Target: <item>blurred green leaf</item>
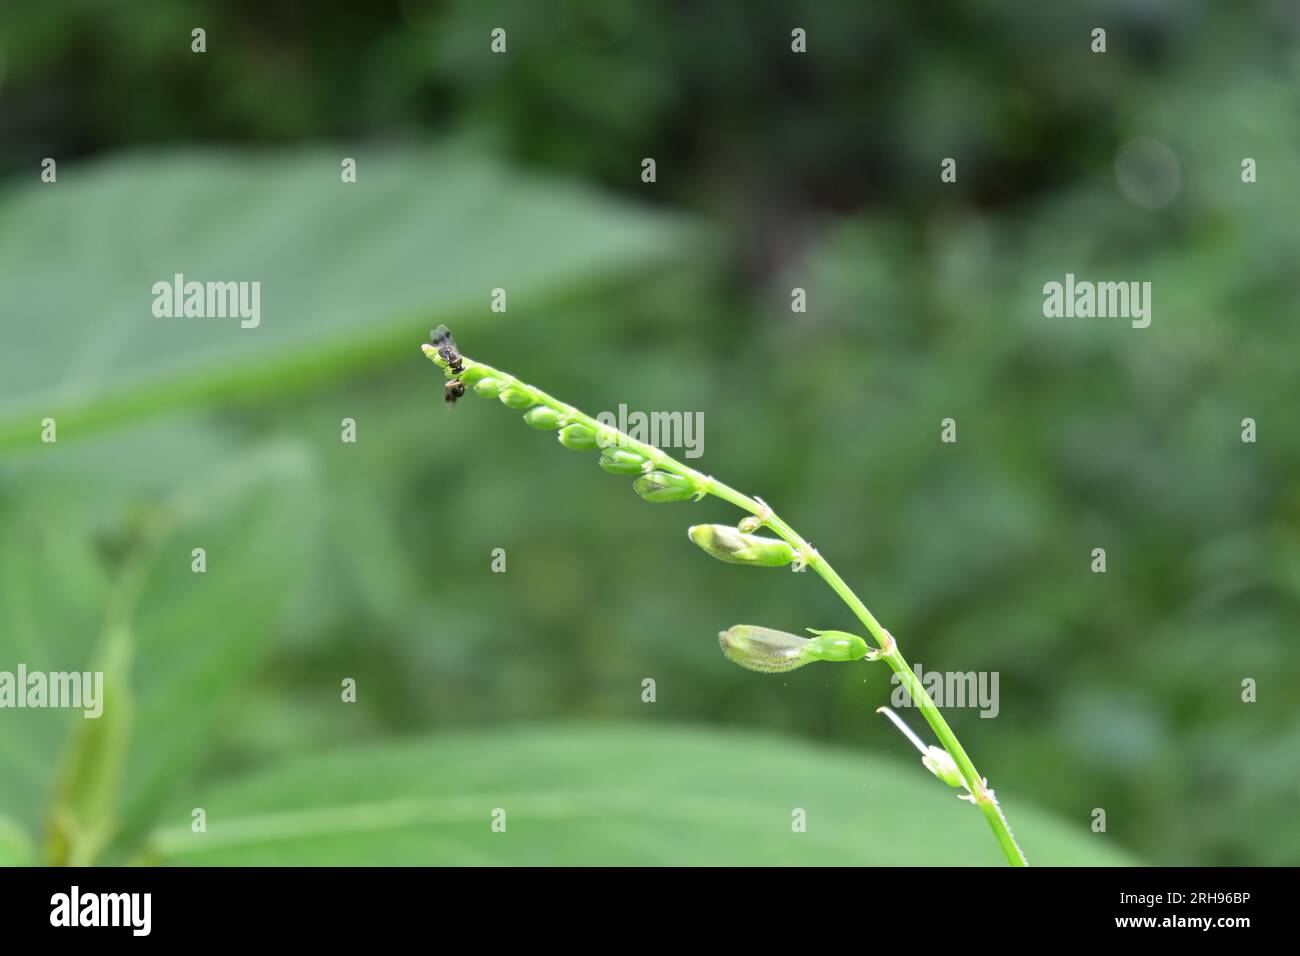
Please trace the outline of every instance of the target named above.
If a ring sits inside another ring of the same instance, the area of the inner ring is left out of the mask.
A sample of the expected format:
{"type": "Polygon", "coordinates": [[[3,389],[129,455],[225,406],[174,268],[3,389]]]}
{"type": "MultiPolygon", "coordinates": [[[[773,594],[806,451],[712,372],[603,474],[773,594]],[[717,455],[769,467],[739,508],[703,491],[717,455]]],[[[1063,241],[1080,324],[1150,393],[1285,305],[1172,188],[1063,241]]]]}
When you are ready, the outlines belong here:
{"type": "Polygon", "coordinates": [[[602,198],[594,192],[508,170],[466,146],[378,152],[344,148],[263,155],[207,153],[140,154],[80,167],[61,167],[57,185],[27,184],[0,195],[0,329],[23,329],[0,349],[0,447],[38,443],[42,417],[57,418],[61,438],[103,422],[205,400],[277,391],[339,372],[410,358],[415,363],[430,323],[470,315],[488,317],[490,290],[505,287],[511,316],[526,315],[546,302],[644,271],[681,252],[685,220],[602,198]],[[156,318],[152,286],[179,273],[188,281],[261,282],[260,326],[243,330],[237,318],[156,318]],[[341,183],[340,160],[346,154],[358,160],[358,182],[341,183]]]}
{"type": "Polygon", "coordinates": [[[121,813],[122,825],[131,832],[150,823],[157,805],[199,760],[209,735],[216,730],[274,639],[278,621],[300,575],[320,517],[312,460],[300,445],[279,445],[261,449],[215,474],[179,502],[179,521],[157,550],[159,558],[140,592],[133,677],[136,729],[127,766],[121,813]],[[191,549],[200,546],[206,549],[207,571],[199,575],[191,571],[191,549]]]}
{"type": "Polygon", "coordinates": [[[46,827],[58,774],[62,773],[60,807],[75,805],[77,822],[99,829],[110,812],[124,840],[151,823],[155,807],[194,765],[240,687],[275,636],[276,621],[301,570],[309,532],[320,511],[313,492],[311,462],[300,446],[284,444],[260,448],[187,483],[167,501],[150,499],[108,515],[92,514],[84,486],[74,483],[17,500],[0,521],[0,561],[7,600],[0,623],[0,661],[7,670],[22,662],[32,671],[105,669],[105,715],[93,722],[74,710],[8,710],[0,724],[0,761],[13,771],[0,776],[0,807],[36,834],[46,827]],[[122,754],[95,737],[100,728],[80,725],[119,718],[112,701],[131,699],[130,734],[121,766],[100,766],[102,758],[121,763],[122,754]],[[130,643],[112,656],[129,655],[129,687],[104,662],[101,633],[130,643]],[[191,551],[198,546],[206,550],[207,572],[193,573],[191,551]]]}
{"type": "MultiPolygon", "coordinates": [[[[482,732],[372,747],[296,760],[191,797],[207,814],[207,832],[192,833],[187,809],[177,810],[178,823],[154,834],[150,854],[172,864],[383,865],[453,864],[716,865],[739,864],[939,865],[1000,863],[1001,855],[981,816],[917,766],[750,733],[613,726],[482,732]],[[806,810],[807,832],[792,832],[792,812],[806,810]],[[506,810],[506,832],[492,832],[494,809],[506,810]]],[[[1133,861],[1080,824],[1074,829],[1014,804],[1009,811],[1032,861],[1041,864],[1115,865],[1133,861]]]]}
{"type": "Polygon", "coordinates": [[[111,618],[90,669],[103,673],[102,686],[97,690],[99,715],[93,719],[74,719],[56,784],[45,841],[47,861],[57,865],[87,865],[96,860],[113,838],[116,825],[116,805],[132,732],[133,703],[130,678],[131,654],[135,643],[129,625],[111,618]]]}
{"type": "MultiPolygon", "coordinates": [[[[110,578],[95,547],[89,501],[57,493],[39,484],[20,496],[9,496],[0,507],[0,587],[5,599],[0,604],[0,668],[14,673],[21,662],[30,671],[82,671],[90,667],[94,648],[102,628],[102,607],[110,590],[110,578]]],[[[33,835],[41,825],[51,793],[56,761],[74,720],[83,719],[78,712],[62,710],[6,709],[0,722],[0,810],[33,835]]]]}
{"type": "Polygon", "coordinates": [[[10,820],[0,817],[0,867],[35,865],[38,861],[30,841],[22,828],[10,820]]]}

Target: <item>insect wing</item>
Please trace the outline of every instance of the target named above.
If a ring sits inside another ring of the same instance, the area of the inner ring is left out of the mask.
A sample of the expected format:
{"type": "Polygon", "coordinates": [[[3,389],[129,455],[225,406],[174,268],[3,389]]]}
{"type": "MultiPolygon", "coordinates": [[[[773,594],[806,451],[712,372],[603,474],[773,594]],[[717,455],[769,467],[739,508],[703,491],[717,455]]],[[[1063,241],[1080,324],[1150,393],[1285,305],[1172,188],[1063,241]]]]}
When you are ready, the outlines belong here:
{"type": "Polygon", "coordinates": [[[455,344],[451,333],[447,326],[444,324],[431,331],[430,338],[433,345],[440,351],[446,348],[455,349],[455,344]]]}

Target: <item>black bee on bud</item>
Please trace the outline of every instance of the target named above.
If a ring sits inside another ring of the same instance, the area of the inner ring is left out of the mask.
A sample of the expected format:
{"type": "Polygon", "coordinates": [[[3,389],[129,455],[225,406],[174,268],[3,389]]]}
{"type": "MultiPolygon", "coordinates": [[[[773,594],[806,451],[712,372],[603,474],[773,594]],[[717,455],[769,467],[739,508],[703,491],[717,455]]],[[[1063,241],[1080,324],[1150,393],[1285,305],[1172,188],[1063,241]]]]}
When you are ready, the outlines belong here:
{"type": "MultiPolygon", "coordinates": [[[[459,376],[464,370],[463,360],[446,325],[440,325],[430,333],[431,341],[441,358],[446,362],[449,369],[453,374],[459,376]]],[[[454,378],[446,383],[444,398],[445,403],[449,407],[465,394],[465,384],[458,378],[454,378]]]]}

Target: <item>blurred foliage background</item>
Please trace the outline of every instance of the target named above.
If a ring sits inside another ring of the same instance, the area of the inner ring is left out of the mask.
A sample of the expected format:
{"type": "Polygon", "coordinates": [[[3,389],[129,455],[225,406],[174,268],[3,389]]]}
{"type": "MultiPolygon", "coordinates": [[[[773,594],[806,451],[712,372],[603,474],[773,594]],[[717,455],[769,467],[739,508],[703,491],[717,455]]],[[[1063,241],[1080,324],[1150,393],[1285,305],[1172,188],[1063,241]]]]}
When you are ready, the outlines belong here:
{"type": "Polygon", "coordinates": [[[771,502],[827,556],[925,669],[1000,672],[1000,715],[951,710],[948,718],[1000,796],[1035,862],[1277,864],[1300,862],[1300,720],[1297,303],[1300,11],[1295,3],[906,4],[683,2],[11,2],[0,8],[0,668],[105,669],[131,691],[97,723],[49,711],[0,714],[0,859],[220,862],[998,862],[984,824],[919,767],[906,743],[873,712],[892,690],[883,668],[818,666],[766,680],[724,662],[714,635],[735,622],[854,629],[848,613],[814,577],[725,567],[690,547],[686,525],[738,517],[719,501],[656,507],[500,407],[469,397],[445,414],[441,378],[417,351],[432,324],[451,324],[464,350],[584,408],[703,411],[704,470],[771,502]],[[189,278],[262,281],[262,325],[152,317],[150,285],[179,271],[189,278]],[[1153,322],[1043,318],[1041,286],[1065,276],[1153,283],[1153,322]],[[511,807],[515,843],[491,843],[483,800],[511,807]],[[809,841],[789,836],[789,807],[810,806],[809,841]],[[207,808],[211,833],[191,834],[191,807],[207,808]],[[489,30],[507,28],[508,54],[489,53],[489,30]],[[42,417],[58,419],[58,445],[39,442],[42,417]],[[339,183],[341,157],[357,158],[358,183],[339,183]],[[958,444],[939,443],[939,420],[957,419],[958,444]],[[45,156],[58,159],[57,186],[38,182],[45,156]],[[339,703],[341,678],[358,680],[357,704],[339,703]],[[208,574],[189,572],[195,546],[208,548],[208,574]],[[808,54],[789,52],[794,26],[808,30],[808,54]],[[958,159],[958,183],[940,183],[942,158],[958,159]],[[1092,548],[1107,548],[1108,573],[1090,573],[1092,548]],[[790,312],[791,288],[807,289],[807,314],[790,312]],[[207,29],[207,54],[189,52],[193,27],[207,29]],[[1106,54],[1089,51],[1093,27],[1108,29],[1106,54]],[[339,442],[342,418],[357,420],[357,444],[339,442]],[[495,286],[508,289],[508,312],[488,310],[495,286]],[[1257,160],[1259,182],[1241,183],[1242,158],[1257,160]],[[1259,681],[1258,703],[1240,702],[1245,677],[1259,681]],[[1258,421],[1258,443],[1240,441],[1244,417],[1258,421]],[[644,156],[657,159],[657,183],[639,179],[644,156]],[[656,679],[657,703],[641,702],[642,678],[656,679]]]}

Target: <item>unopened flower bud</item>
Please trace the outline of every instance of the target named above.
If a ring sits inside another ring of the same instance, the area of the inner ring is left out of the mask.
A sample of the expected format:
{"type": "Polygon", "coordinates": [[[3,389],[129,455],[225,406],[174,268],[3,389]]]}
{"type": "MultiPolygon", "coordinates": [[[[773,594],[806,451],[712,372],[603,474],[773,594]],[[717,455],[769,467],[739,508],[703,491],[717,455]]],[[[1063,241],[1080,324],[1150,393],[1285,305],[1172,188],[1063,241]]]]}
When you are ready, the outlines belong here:
{"type": "Polygon", "coordinates": [[[498,396],[506,386],[505,382],[499,379],[489,377],[482,378],[472,386],[475,392],[483,397],[494,398],[498,396]]]}
{"type": "Polygon", "coordinates": [[[637,453],[618,448],[608,447],[603,450],[599,463],[601,468],[612,474],[633,475],[640,475],[644,470],[646,459],[637,453]]]}
{"type": "Polygon", "coordinates": [[[634,482],[634,490],[646,501],[656,503],[682,501],[698,496],[698,490],[693,482],[686,478],[669,472],[653,471],[643,475],[634,482]]]}
{"type": "Polygon", "coordinates": [[[936,746],[929,746],[922,760],[923,765],[942,781],[953,787],[963,787],[965,782],[951,755],[945,750],[936,746]]]}
{"type": "Polygon", "coordinates": [[[501,402],[511,408],[520,409],[528,408],[536,404],[533,398],[525,391],[513,386],[508,386],[499,393],[498,397],[501,402]]]}
{"type": "Polygon", "coordinates": [[[810,642],[809,653],[818,660],[834,661],[838,662],[862,660],[867,657],[870,648],[865,639],[857,635],[841,631],[808,629],[817,636],[810,642]]]}
{"type": "Polygon", "coordinates": [[[735,528],[725,525],[697,525],[688,529],[688,537],[705,552],[718,559],[730,563],[769,567],[777,567],[789,565],[795,557],[792,547],[784,540],[742,533],[735,528]]]}
{"type": "Polygon", "coordinates": [[[467,366],[457,377],[468,386],[474,386],[480,382],[488,378],[487,372],[480,366],[467,366]]]}
{"type": "Polygon", "coordinates": [[[754,532],[763,526],[763,522],[758,516],[750,515],[739,521],[738,527],[741,532],[749,534],[754,532]]]}
{"type": "Polygon", "coordinates": [[[559,427],[563,417],[552,408],[539,405],[526,412],[523,417],[525,422],[532,427],[541,430],[551,430],[559,427]]]}
{"type": "Polygon", "coordinates": [[[569,448],[579,450],[587,450],[597,448],[596,434],[594,430],[582,424],[570,424],[561,429],[558,434],[558,439],[560,443],[569,448]]]}
{"type": "Polygon", "coordinates": [[[730,660],[747,669],[765,673],[785,673],[816,660],[806,653],[810,640],[800,636],[760,626],[748,625],[737,625],[719,634],[719,642],[725,656],[730,660]]]}

